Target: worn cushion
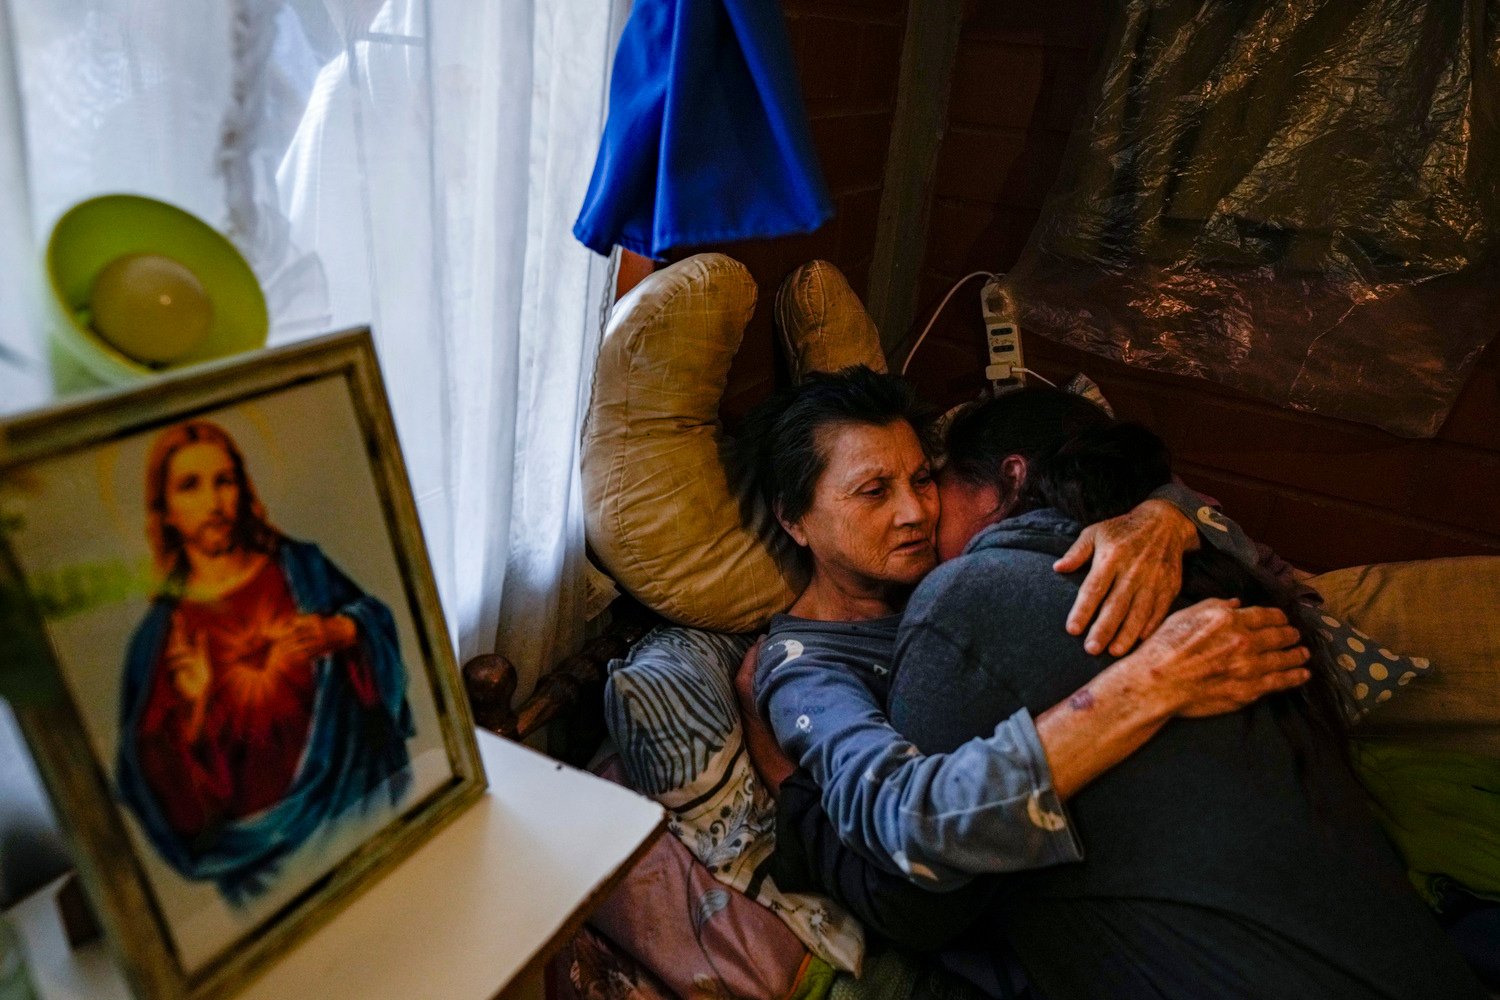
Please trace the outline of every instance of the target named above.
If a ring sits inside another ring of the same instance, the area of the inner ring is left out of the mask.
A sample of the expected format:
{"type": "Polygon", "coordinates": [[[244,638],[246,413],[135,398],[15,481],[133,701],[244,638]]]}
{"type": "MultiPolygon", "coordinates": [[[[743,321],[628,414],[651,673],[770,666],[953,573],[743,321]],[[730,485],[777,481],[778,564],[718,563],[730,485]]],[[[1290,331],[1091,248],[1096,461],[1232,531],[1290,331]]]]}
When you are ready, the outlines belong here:
{"type": "Polygon", "coordinates": [[[768,518],[750,519],[759,530],[748,529],[721,455],[725,445],[718,410],[732,361],[756,302],[756,285],[743,265],[722,254],[699,254],[650,275],[615,306],[604,337],[585,429],[581,464],[588,540],[600,561],[621,586],[653,610],[678,623],[725,632],[753,631],[791,603],[801,585],[792,559],[779,560],[768,518]]]}
{"type": "Polygon", "coordinates": [[[1372,736],[1394,736],[1424,746],[1500,755],[1500,557],[1466,557],[1353,567],[1324,574],[1309,582],[1324,598],[1327,607],[1390,647],[1431,659],[1433,674],[1417,681],[1361,724],[1361,733],[1372,736]]]}
{"type": "Polygon", "coordinates": [[[800,382],[810,371],[835,372],[854,365],[862,365],[883,373],[887,368],[878,332],[870,316],[841,271],[829,261],[815,260],[798,267],[782,282],[775,301],[775,320],[792,378],[800,382]]]}

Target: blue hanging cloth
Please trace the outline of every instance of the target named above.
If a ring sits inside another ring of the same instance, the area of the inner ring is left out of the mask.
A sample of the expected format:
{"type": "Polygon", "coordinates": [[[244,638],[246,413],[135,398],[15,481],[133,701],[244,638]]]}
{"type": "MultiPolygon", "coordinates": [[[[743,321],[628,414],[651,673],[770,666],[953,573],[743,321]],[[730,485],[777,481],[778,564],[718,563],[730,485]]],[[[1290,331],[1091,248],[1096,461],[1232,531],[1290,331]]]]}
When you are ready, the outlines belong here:
{"type": "Polygon", "coordinates": [[[606,255],[615,243],[639,254],[660,259],[671,249],[813,231],[829,219],[833,210],[809,137],[784,22],[776,0],[637,0],[620,40],[611,78],[609,113],[588,193],[573,233],[585,246],[606,255]]]}

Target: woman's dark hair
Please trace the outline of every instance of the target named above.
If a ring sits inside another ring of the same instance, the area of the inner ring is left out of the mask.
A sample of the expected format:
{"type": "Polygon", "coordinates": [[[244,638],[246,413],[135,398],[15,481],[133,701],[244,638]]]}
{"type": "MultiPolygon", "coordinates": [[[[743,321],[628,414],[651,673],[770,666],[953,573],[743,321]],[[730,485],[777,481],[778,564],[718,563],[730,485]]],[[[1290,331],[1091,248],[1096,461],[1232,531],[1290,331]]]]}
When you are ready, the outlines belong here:
{"type": "MultiPolygon", "coordinates": [[[[1028,460],[1027,476],[1011,515],[1051,507],[1079,524],[1090,524],[1126,513],[1171,479],[1170,452],[1160,438],[1141,425],[1110,422],[1077,433],[1050,452],[1028,460]]],[[[1292,746],[1299,769],[1306,765],[1311,750],[1305,730],[1290,723],[1298,716],[1313,730],[1313,738],[1348,764],[1348,704],[1332,663],[1321,652],[1315,635],[1303,621],[1292,593],[1275,579],[1208,545],[1184,558],[1181,604],[1193,603],[1206,598],[1239,598],[1244,606],[1278,607],[1302,634],[1302,643],[1313,652],[1310,681],[1298,689],[1269,696],[1270,709],[1292,746]]]]}
{"type": "Polygon", "coordinates": [[[1067,440],[1090,428],[1108,425],[1112,420],[1103,410],[1082,396],[1049,387],[1027,387],[1009,391],[998,397],[966,406],[954,417],[945,435],[946,470],[970,486],[994,486],[1002,503],[1012,500],[1016,484],[1006,481],[1002,468],[1006,457],[1021,455],[1029,464],[1059,448],[1067,440]]]}
{"type": "Polygon", "coordinates": [[[901,420],[911,425],[925,445],[929,417],[909,383],[899,377],[876,372],[865,366],[853,366],[834,373],[810,373],[800,384],[783,391],[756,407],[741,424],[733,453],[735,467],[770,511],[793,523],[802,517],[810,507],[817,481],[826,468],[828,457],[820,446],[820,433],[829,428],[848,425],[884,427],[901,420]]]}

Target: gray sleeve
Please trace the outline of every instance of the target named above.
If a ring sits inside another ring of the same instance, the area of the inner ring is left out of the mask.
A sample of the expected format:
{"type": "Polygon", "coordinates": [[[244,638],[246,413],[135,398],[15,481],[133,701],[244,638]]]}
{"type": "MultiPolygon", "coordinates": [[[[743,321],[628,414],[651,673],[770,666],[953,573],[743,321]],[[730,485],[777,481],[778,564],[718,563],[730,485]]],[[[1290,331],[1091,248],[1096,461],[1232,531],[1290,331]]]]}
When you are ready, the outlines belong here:
{"type": "Polygon", "coordinates": [[[820,660],[794,639],[763,646],[756,698],[788,756],[807,769],[821,789],[824,808],[843,842],[877,865],[933,890],[955,889],[977,873],[1023,870],[1081,858],[1080,848],[1053,789],[1046,759],[1030,717],[1024,710],[1001,722],[990,736],[969,741],[948,754],[923,755],[891,726],[873,694],[848,671],[820,660]]]}

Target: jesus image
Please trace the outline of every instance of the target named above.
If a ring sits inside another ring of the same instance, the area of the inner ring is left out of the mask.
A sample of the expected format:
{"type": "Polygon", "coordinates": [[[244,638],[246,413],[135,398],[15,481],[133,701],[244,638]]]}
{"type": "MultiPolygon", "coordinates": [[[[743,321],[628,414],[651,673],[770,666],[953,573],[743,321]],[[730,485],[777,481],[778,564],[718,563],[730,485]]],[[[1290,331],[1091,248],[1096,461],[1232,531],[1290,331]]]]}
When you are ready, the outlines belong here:
{"type": "Polygon", "coordinates": [[[196,419],[161,431],[148,453],[145,488],[148,536],[162,584],[130,642],[124,664],[117,770],[119,792],[161,857],[185,878],[213,881],[226,899],[238,904],[266,889],[284,860],[318,832],[383,791],[394,806],[409,783],[407,742],[414,732],[394,619],[383,602],[365,593],[313,544],[288,537],[269,524],[239,449],[229,434],[213,423],[196,419]]]}

